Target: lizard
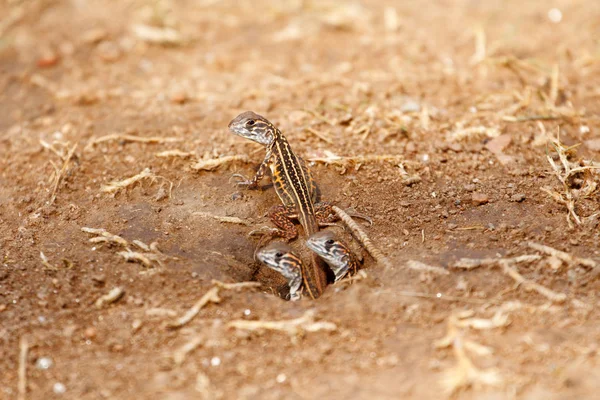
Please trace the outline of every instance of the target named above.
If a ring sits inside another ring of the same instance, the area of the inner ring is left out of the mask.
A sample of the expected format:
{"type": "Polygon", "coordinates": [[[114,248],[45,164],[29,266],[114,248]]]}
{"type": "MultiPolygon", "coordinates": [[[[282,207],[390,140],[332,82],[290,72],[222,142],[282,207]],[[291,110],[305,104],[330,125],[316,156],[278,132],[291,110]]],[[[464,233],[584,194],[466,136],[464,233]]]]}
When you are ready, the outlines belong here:
{"type": "MultiPolygon", "coordinates": [[[[229,123],[228,128],[235,134],[261,144],[266,147],[266,154],[255,175],[250,180],[239,174],[232,176],[240,179],[236,185],[252,189],[257,189],[259,183],[269,168],[275,191],[283,204],[271,207],[268,216],[277,227],[270,235],[281,237],[287,241],[297,238],[298,232],[292,219],[298,219],[307,237],[319,231],[319,226],[329,224],[338,219],[328,202],[319,202],[320,192],[304,160],[294,154],[289,143],[280,130],[265,118],[251,111],[247,111],[238,115],[229,123]]],[[[311,298],[316,299],[322,294],[327,284],[327,265],[314,253],[310,265],[303,264],[302,274],[305,288],[311,298]]]]}
{"type": "Polygon", "coordinates": [[[332,269],[335,275],[335,282],[340,281],[349,271],[353,274],[357,272],[359,268],[359,262],[350,249],[340,240],[335,237],[331,231],[320,231],[311,235],[306,242],[308,248],[324,259],[332,269]]]}
{"type": "Polygon", "coordinates": [[[289,289],[289,300],[294,301],[300,299],[300,288],[302,284],[302,271],[303,265],[302,261],[292,250],[289,246],[281,242],[274,242],[256,252],[260,261],[272,269],[280,273],[287,281],[289,289]]]}

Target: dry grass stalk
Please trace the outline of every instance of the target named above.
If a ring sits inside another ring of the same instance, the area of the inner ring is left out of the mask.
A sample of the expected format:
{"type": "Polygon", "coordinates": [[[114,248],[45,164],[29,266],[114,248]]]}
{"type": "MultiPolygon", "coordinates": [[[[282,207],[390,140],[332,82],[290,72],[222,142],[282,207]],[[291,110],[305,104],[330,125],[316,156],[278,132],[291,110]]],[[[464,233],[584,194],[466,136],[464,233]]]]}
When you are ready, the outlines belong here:
{"type": "Polygon", "coordinates": [[[343,210],[336,206],[331,207],[341,220],[346,224],[362,245],[369,253],[374,258],[376,262],[381,263],[384,267],[389,268],[393,268],[391,263],[373,244],[369,238],[359,225],[343,210]]]}
{"type": "Polygon", "coordinates": [[[223,165],[238,161],[246,163],[250,161],[247,155],[234,155],[232,156],[226,156],[218,158],[203,160],[199,160],[190,167],[194,170],[204,170],[211,171],[223,165]]]}
{"type": "Polygon", "coordinates": [[[305,332],[329,331],[333,331],[337,329],[337,325],[330,322],[315,322],[315,312],[312,310],[307,310],[301,317],[294,319],[282,321],[267,321],[259,320],[255,321],[245,320],[235,320],[228,323],[227,326],[232,328],[253,331],[275,330],[284,332],[291,336],[297,336],[305,332]]]}
{"type": "Polygon", "coordinates": [[[146,168],[138,174],[129,178],[119,181],[112,181],[105,185],[102,185],[100,190],[105,193],[115,193],[122,189],[126,188],[144,179],[150,179],[154,180],[157,176],[148,168],[146,168]]]}
{"type": "Polygon", "coordinates": [[[117,235],[112,234],[104,229],[100,228],[95,228],[83,227],[80,229],[84,232],[94,234],[99,236],[89,239],[89,241],[93,243],[98,243],[103,242],[114,243],[123,246],[128,246],[128,242],[123,238],[117,235]]]}
{"type": "Polygon", "coordinates": [[[18,376],[18,392],[17,396],[18,400],[26,400],[27,382],[27,376],[26,372],[27,364],[27,358],[29,347],[28,341],[25,336],[21,336],[19,343],[19,353],[18,376]]]}
{"type": "Polygon", "coordinates": [[[212,218],[220,222],[227,223],[239,224],[247,226],[251,225],[250,221],[244,220],[243,220],[237,217],[219,216],[211,214],[207,212],[203,212],[197,211],[198,212],[193,212],[192,215],[196,215],[208,218],[212,218]]]}
{"type": "Polygon", "coordinates": [[[429,265],[415,260],[410,260],[405,264],[407,268],[420,271],[431,272],[440,275],[448,275],[449,273],[448,271],[443,268],[438,267],[429,265]]]}
{"type": "MultiPolygon", "coordinates": [[[[466,258],[461,258],[451,266],[454,268],[463,269],[469,270],[484,266],[496,265],[501,259],[496,258],[474,259],[466,258]]],[[[528,262],[532,262],[537,261],[542,259],[542,257],[538,255],[525,255],[512,258],[508,258],[502,259],[508,262],[515,263],[528,262]]]]}
{"type": "Polygon", "coordinates": [[[467,355],[465,349],[481,356],[490,356],[494,351],[490,348],[463,338],[463,335],[458,328],[460,319],[455,315],[451,315],[448,319],[448,331],[445,337],[436,341],[433,345],[437,348],[446,348],[452,346],[457,364],[445,372],[442,384],[448,392],[452,394],[459,390],[464,388],[484,386],[497,386],[501,385],[503,381],[498,371],[494,369],[482,370],[476,367],[467,355]]]}
{"type": "Polygon", "coordinates": [[[199,347],[203,343],[203,339],[200,335],[196,335],[189,341],[175,351],[172,356],[175,363],[178,366],[182,365],[189,354],[199,347]]]}
{"type": "Polygon", "coordinates": [[[493,138],[499,136],[500,132],[498,128],[494,127],[476,126],[465,128],[459,127],[450,133],[450,141],[460,141],[469,139],[483,135],[487,136],[489,138],[493,138]]]}
{"type": "Polygon", "coordinates": [[[261,283],[255,282],[224,283],[216,280],[211,281],[215,285],[201,297],[184,315],[173,322],[168,323],[166,327],[173,329],[179,328],[190,322],[200,311],[204,307],[211,302],[216,304],[222,301],[218,295],[220,290],[236,290],[259,287],[261,283]]]}
{"type": "Polygon", "coordinates": [[[480,63],[486,59],[486,36],[483,27],[480,26],[475,29],[474,33],[475,37],[475,53],[471,56],[470,61],[470,65],[475,65],[480,63]]]}
{"type": "MultiPolygon", "coordinates": [[[[128,241],[121,237],[113,234],[101,228],[96,228],[82,227],[81,230],[87,233],[95,234],[100,236],[89,239],[90,242],[95,243],[113,243],[125,247],[125,251],[121,251],[116,254],[122,257],[128,262],[138,262],[147,267],[152,267],[154,261],[161,266],[163,266],[162,261],[169,257],[161,253],[156,242],[151,243],[150,246],[138,240],[131,241],[136,246],[145,251],[144,253],[132,251],[129,247],[130,245],[128,241]]],[[[176,259],[174,256],[170,258],[176,259]]]]}
{"type": "Polygon", "coordinates": [[[308,161],[313,162],[318,162],[333,165],[346,166],[352,163],[357,164],[373,163],[374,162],[389,162],[394,164],[399,163],[404,161],[404,157],[395,155],[374,155],[358,156],[344,157],[338,156],[329,151],[325,151],[326,157],[317,157],[309,158],[308,161]]]}
{"type": "Polygon", "coordinates": [[[60,170],[56,174],[52,192],[50,199],[50,204],[53,204],[56,198],[57,190],[58,192],[58,187],[68,167],[68,165],[78,145],[79,144],[75,144],[69,151],[63,159],[63,164],[60,170]]]}
{"type": "Polygon", "coordinates": [[[524,287],[526,291],[534,291],[554,302],[559,303],[563,303],[568,297],[563,293],[557,293],[543,286],[525,278],[513,267],[516,263],[538,261],[543,257],[536,255],[525,255],[520,257],[510,258],[466,259],[461,259],[452,265],[455,268],[466,269],[468,270],[483,266],[492,266],[496,265],[500,266],[503,272],[514,280],[518,286],[524,287]]]}
{"type": "Polygon", "coordinates": [[[117,301],[123,296],[125,292],[122,288],[118,287],[114,287],[110,292],[105,295],[102,296],[95,301],[95,306],[99,309],[106,305],[111,304],[117,301]]]}
{"type": "Polygon", "coordinates": [[[556,191],[548,188],[540,188],[557,202],[566,206],[568,212],[566,217],[569,227],[572,228],[574,223],[581,226],[582,221],[575,209],[577,201],[581,198],[589,197],[597,191],[597,185],[590,171],[598,167],[588,165],[580,166],[576,163],[569,160],[574,154],[574,150],[576,146],[564,147],[558,138],[550,140],[560,162],[560,166],[549,153],[547,159],[555,175],[562,185],[562,193],[556,191]],[[578,177],[581,184],[580,188],[573,188],[573,179],[578,177]]]}
{"type": "Polygon", "coordinates": [[[41,262],[44,266],[46,270],[54,271],[58,270],[58,268],[52,265],[48,260],[46,256],[43,252],[40,251],[40,254],[41,262]]]}
{"type": "Polygon", "coordinates": [[[183,139],[172,137],[142,137],[133,135],[123,134],[110,134],[92,140],[85,146],[84,151],[87,151],[91,149],[97,144],[113,141],[131,142],[146,143],[150,144],[161,143],[171,143],[180,141],[183,139]]]}
{"type": "Polygon", "coordinates": [[[571,267],[581,265],[593,269],[599,265],[594,260],[587,258],[582,258],[574,256],[570,254],[553,248],[549,246],[544,245],[532,242],[528,242],[527,245],[533,249],[557,258],[564,262],[571,267]]]}
{"type": "Polygon", "coordinates": [[[522,276],[516,269],[511,266],[511,263],[505,261],[501,261],[500,265],[502,268],[504,273],[512,278],[518,285],[523,286],[526,291],[534,291],[538,293],[552,301],[558,303],[563,303],[568,297],[563,293],[557,293],[537,283],[527,279],[522,276]]]}
{"type": "Polygon", "coordinates": [[[176,320],[176,321],[168,323],[166,327],[173,329],[179,328],[190,322],[200,311],[206,305],[211,302],[217,304],[222,300],[218,295],[219,291],[219,287],[215,286],[210,289],[181,317],[176,320]]]}
{"type": "Polygon", "coordinates": [[[212,284],[220,288],[227,290],[240,290],[248,288],[257,288],[261,286],[261,282],[243,282],[229,283],[223,282],[216,280],[212,280],[212,284]]]}
{"type": "Polygon", "coordinates": [[[162,266],[162,264],[157,254],[149,253],[142,253],[133,251],[129,249],[125,249],[127,250],[116,253],[124,258],[128,262],[138,262],[142,264],[147,267],[151,267],[153,266],[152,262],[154,261],[158,263],[158,264],[162,266]]]}
{"type": "Polygon", "coordinates": [[[196,154],[193,152],[186,152],[176,149],[174,150],[170,150],[159,152],[154,155],[157,157],[164,158],[173,157],[188,158],[193,156],[196,154]]]}
{"type": "Polygon", "coordinates": [[[332,140],[327,136],[325,134],[318,131],[312,128],[309,127],[305,129],[314,135],[318,138],[328,143],[329,144],[334,144],[333,140],[332,140]]]}
{"type": "Polygon", "coordinates": [[[131,28],[135,36],[143,41],[155,44],[168,45],[172,46],[181,44],[183,40],[181,34],[175,29],[168,27],[157,27],[144,24],[134,24],[131,28]]]}

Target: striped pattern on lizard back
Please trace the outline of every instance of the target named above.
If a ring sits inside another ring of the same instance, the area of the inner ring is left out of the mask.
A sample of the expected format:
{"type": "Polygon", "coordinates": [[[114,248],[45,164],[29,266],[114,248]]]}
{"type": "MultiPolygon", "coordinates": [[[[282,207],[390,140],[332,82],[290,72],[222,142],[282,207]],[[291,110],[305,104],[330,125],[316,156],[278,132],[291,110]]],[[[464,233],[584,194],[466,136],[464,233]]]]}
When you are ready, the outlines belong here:
{"type": "Polygon", "coordinates": [[[277,128],[275,131],[275,138],[272,150],[273,154],[270,166],[273,183],[276,191],[284,206],[295,209],[298,213],[298,218],[305,231],[307,237],[319,230],[318,224],[315,215],[314,204],[318,199],[318,190],[310,172],[302,160],[294,154],[287,140],[277,128]]]}

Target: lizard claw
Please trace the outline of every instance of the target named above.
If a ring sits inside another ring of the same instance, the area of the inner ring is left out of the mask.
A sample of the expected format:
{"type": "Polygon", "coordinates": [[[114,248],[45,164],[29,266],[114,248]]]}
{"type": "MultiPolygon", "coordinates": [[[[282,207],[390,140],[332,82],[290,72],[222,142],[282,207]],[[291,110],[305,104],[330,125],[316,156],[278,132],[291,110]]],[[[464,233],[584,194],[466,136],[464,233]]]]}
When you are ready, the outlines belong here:
{"type": "Polygon", "coordinates": [[[234,181],[234,185],[239,187],[243,187],[252,188],[256,186],[252,181],[247,179],[244,175],[235,173],[231,176],[229,181],[231,182],[234,181]]]}

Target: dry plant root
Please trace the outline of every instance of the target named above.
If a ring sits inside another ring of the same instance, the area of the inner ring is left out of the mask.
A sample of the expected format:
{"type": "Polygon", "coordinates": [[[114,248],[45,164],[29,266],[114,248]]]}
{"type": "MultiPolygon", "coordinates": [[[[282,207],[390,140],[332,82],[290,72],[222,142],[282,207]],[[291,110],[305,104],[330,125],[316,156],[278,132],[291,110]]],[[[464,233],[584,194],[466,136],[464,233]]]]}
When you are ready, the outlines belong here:
{"type": "Polygon", "coordinates": [[[96,144],[113,141],[133,142],[153,144],[156,143],[171,143],[180,141],[183,139],[172,137],[141,137],[132,135],[124,134],[110,134],[92,140],[85,146],[84,151],[87,151],[93,148],[96,144]]]}
{"type": "Polygon", "coordinates": [[[238,329],[253,331],[275,330],[284,332],[291,336],[297,336],[305,332],[329,331],[333,331],[337,329],[337,325],[333,323],[323,321],[315,322],[315,312],[312,310],[308,310],[300,317],[295,319],[280,321],[267,321],[259,320],[255,321],[247,320],[235,320],[228,323],[227,326],[238,329]]]}
{"type": "Polygon", "coordinates": [[[131,242],[145,252],[139,252],[131,250],[129,242],[123,238],[117,235],[115,235],[101,228],[96,228],[82,227],[81,230],[87,233],[93,234],[98,236],[89,239],[89,242],[94,243],[109,243],[124,247],[126,249],[117,253],[119,255],[129,262],[138,262],[147,267],[153,267],[155,263],[163,267],[162,261],[169,258],[178,259],[175,257],[169,257],[159,251],[157,242],[152,242],[149,246],[137,239],[131,242]]]}
{"type": "Polygon", "coordinates": [[[454,268],[470,270],[482,266],[492,266],[497,265],[501,267],[503,273],[507,275],[515,281],[517,285],[521,286],[527,291],[534,291],[543,296],[556,303],[563,303],[568,297],[563,293],[557,293],[537,283],[527,279],[520,274],[514,267],[515,264],[522,262],[530,262],[540,260],[542,257],[538,255],[525,255],[520,257],[510,258],[472,259],[461,259],[452,265],[454,268]]]}
{"type": "Polygon", "coordinates": [[[112,181],[105,185],[102,185],[100,190],[105,193],[115,193],[132,185],[144,179],[149,179],[154,180],[158,177],[148,168],[146,168],[138,174],[126,179],[119,181],[112,181]]]}
{"type": "Polygon", "coordinates": [[[234,155],[232,156],[225,156],[223,157],[196,161],[191,167],[194,170],[202,170],[211,171],[223,165],[229,164],[238,161],[246,163],[249,162],[249,157],[246,155],[234,155]]]}
{"type": "MultiPolygon", "coordinates": [[[[500,322],[492,320],[476,319],[462,319],[456,315],[451,315],[448,319],[448,330],[445,337],[436,341],[433,345],[437,348],[443,348],[452,347],[457,363],[456,365],[445,372],[442,384],[448,393],[453,394],[459,390],[471,387],[477,388],[483,386],[500,386],[503,382],[501,375],[496,369],[490,369],[484,370],[477,368],[467,354],[466,349],[471,352],[480,356],[489,356],[493,354],[493,349],[464,338],[463,334],[459,329],[460,327],[471,326],[474,324],[473,320],[483,327],[478,329],[492,329],[498,327],[504,326],[504,321],[502,317],[500,322]]],[[[472,312],[465,315],[471,316],[472,312]]]]}
{"type": "Polygon", "coordinates": [[[369,253],[374,258],[376,262],[380,263],[387,268],[392,268],[392,265],[388,258],[383,255],[373,244],[366,234],[360,227],[345,211],[340,208],[336,206],[331,207],[341,220],[346,224],[362,245],[369,253]]]}
{"type": "Polygon", "coordinates": [[[568,212],[566,217],[569,227],[573,229],[574,225],[582,225],[582,220],[576,211],[576,204],[580,199],[591,197],[597,190],[597,183],[594,178],[592,171],[599,168],[598,166],[588,165],[580,165],[583,163],[570,160],[576,155],[575,146],[565,147],[558,138],[549,140],[556,153],[559,163],[557,163],[549,153],[546,157],[549,163],[562,188],[558,191],[550,188],[542,187],[541,190],[548,194],[552,199],[566,207],[568,212]]]}
{"type": "Polygon", "coordinates": [[[213,280],[213,287],[200,298],[184,315],[174,321],[167,324],[167,328],[174,329],[180,328],[190,322],[207,304],[212,303],[218,304],[222,299],[218,296],[220,290],[236,290],[247,288],[252,288],[259,287],[261,283],[255,282],[225,283],[213,280]]]}

